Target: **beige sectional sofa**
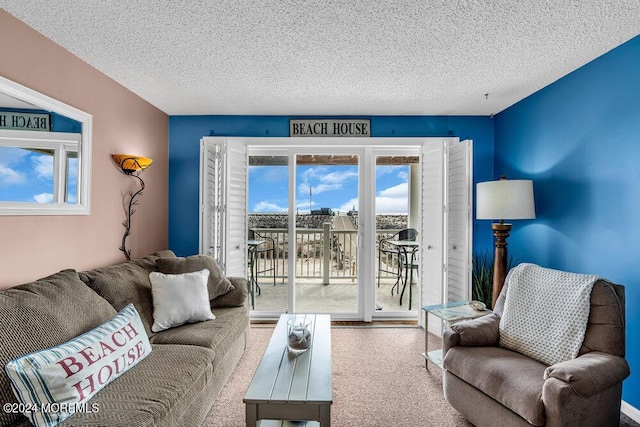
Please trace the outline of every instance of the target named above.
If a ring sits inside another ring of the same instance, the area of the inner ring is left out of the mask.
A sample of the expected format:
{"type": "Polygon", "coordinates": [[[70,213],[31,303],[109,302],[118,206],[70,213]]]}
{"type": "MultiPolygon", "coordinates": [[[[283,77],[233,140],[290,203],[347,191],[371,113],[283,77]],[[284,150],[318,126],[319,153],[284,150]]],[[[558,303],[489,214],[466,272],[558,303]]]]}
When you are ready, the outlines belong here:
{"type": "MultiPolygon", "coordinates": [[[[134,259],[124,263],[78,273],[74,270],[65,270],[34,282],[14,287],[0,292],[0,362],[4,368],[7,362],[22,355],[61,344],[107,321],[129,303],[133,303],[144,324],[152,349],[146,358],[97,393],[91,400],[99,410],[77,413],[60,424],[66,426],[199,426],[245,350],[249,333],[248,289],[246,279],[229,278],[234,288],[229,293],[210,301],[215,320],[187,324],[155,333],[150,329],[153,322],[153,303],[149,273],[158,270],[158,259],[176,257],[171,251],[164,251],[146,257],[134,259]]],[[[25,416],[0,410],[0,426],[27,426],[31,423],[25,416]]],[[[0,399],[3,404],[17,402],[4,371],[0,376],[0,399]]]]}

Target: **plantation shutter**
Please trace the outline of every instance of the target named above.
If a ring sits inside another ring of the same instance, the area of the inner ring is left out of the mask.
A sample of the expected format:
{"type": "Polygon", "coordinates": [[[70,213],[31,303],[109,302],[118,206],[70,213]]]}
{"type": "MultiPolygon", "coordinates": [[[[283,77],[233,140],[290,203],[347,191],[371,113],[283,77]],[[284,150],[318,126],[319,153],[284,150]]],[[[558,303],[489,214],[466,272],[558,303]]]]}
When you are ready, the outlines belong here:
{"type": "Polygon", "coordinates": [[[472,187],[472,144],[471,141],[454,142],[448,145],[447,162],[447,183],[446,188],[447,194],[446,215],[447,233],[446,286],[447,294],[446,302],[465,301],[471,299],[470,290],[471,277],[472,207],[471,191],[472,187]]]}
{"type": "MultiPolygon", "coordinates": [[[[472,182],[472,141],[459,142],[453,139],[436,141],[428,141],[421,146],[422,182],[421,208],[422,212],[421,235],[421,305],[433,305],[470,299],[471,270],[472,216],[471,212],[472,182]]],[[[429,321],[430,331],[437,334],[441,333],[441,320],[434,317],[429,321]]],[[[425,321],[421,315],[420,322],[425,321]]]]}
{"type": "Polygon", "coordinates": [[[213,255],[223,270],[224,268],[224,258],[222,253],[223,233],[222,225],[223,209],[223,186],[225,182],[223,178],[223,161],[222,154],[223,146],[222,142],[207,141],[202,138],[201,143],[200,182],[200,253],[213,255]]]}
{"type": "Polygon", "coordinates": [[[226,219],[225,223],[226,239],[226,275],[232,277],[245,277],[247,270],[247,190],[248,186],[247,181],[248,162],[246,145],[236,141],[227,142],[226,151],[226,177],[227,181],[226,190],[226,219]]]}
{"type": "Polygon", "coordinates": [[[247,149],[244,143],[216,138],[203,138],[201,142],[200,219],[200,252],[214,255],[225,275],[229,276],[246,277],[246,224],[247,182],[247,149]]]}
{"type": "Polygon", "coordinates": [[[429,141],[422,145],[421,150],[422,161],[421,206],[422,216],[420,237],[421,283],[421,305],[427,305],[440,304],[443,299],[444,277],[443,260],[444,224],[443,208],[444,204],[444,155],[447,141],[439,140],[437,141],[429,141]]]}

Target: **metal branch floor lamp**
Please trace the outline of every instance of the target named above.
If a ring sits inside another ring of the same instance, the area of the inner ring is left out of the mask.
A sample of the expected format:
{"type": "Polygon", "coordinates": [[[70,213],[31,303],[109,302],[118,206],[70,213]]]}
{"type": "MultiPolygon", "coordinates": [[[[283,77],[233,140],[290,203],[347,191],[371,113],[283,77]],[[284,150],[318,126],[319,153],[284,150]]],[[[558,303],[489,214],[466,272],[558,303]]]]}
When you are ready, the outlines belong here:
{"type": "Polygon", "coordinates": [[[141,188],[134,192],[133,190],[128,192],[128,202],[123,200],[126,217],[122,224],[126,228],[122,238],[122,243],[119,248],[125,255],[127,260],[130,260],[131,250],[126,248],[126,239],[131,233],[131,218],[135,211],[134,206],[139,204],[139,200],[145,187],[144,181],[140,178],[140,174],[151,165],[152,160],[148,158],[138,156],[121,154],[112,154],[113,160],[122,172],[126,175],[131,176],[140,181],[141,188]]]}
{"type": "Polygon", "coordinates": [[[492,224],[492,228],[495,239],[494,266],[492,297],[492,306],[493,308],[505,282],[507,263],[507,241],[513,224],[503,222],[504,220],[529,219],[535,219],[535,210],[533,188],[533,182],[529,180],[509,180],[503,175],[500,180],[496,181],[481,182],[476,185],[476,219],[500,220],[492,224]]]}

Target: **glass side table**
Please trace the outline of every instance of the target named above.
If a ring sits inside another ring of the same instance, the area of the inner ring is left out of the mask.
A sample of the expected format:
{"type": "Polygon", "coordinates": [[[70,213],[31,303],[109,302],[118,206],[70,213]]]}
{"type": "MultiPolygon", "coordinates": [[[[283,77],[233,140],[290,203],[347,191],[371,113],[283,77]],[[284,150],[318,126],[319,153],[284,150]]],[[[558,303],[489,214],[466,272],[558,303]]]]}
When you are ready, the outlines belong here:
{"type": "Polygon", "coordinates": [[[422,309],[425,315],[425,352],[422,354],[425,359],[425,368],[428,369],[429,360],[435,365],[442,368],[442,349],[428,351],[428,323],[429,313],[447,322],[447,326],[459,321],[472,319],[484,316],[493,312],[489,309],[480,311],[474,309],[469,306],[467,301],[460,301],[443,304],[423,306],[422,309]]]}

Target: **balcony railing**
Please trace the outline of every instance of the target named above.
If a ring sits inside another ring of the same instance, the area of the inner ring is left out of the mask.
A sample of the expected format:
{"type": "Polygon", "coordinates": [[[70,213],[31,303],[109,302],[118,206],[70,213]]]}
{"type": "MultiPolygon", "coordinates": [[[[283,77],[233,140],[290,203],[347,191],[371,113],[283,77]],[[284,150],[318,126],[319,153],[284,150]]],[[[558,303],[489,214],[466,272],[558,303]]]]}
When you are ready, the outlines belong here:
{"type": "MultiPolygon", "coordinates": [[[[317,279],[328,285],[331,279],[350,279],[355,281],[357,274],[358,255],[357,230],[347,231],[332,230],[329,224],[325,224],[324,229],[296,229],[296,241],[295,245],[297,260],[295,267],[295,276],[300,279],[317,279]]],[[[252,228],[262,236],[273,238],[274,252],[261,252],[256,260],[256,272],[270,269],[273,261],[276,279],[284,282],[288,276],[289,266],[289,234],[287,229],[268,229],[252,228]]],[[[376,242],[383,238],[388,238],[400,230],[394,229],[376,230],[376,242]]],[[[384,270],[393,270],[397,259],[387,256],[380,261],[386,264],[384,270]]],[[[258,274],[258,279],[265,278],[272,279],[273,270],[258,274]]],[[[381,278],[395,278],[394,274],[382,271],[381,278]]],[[[378,260],[376,253],[376,274],[378,274],[377,264],[378,260]]],[[[272,243],[268,241],[267,246],[272,243]]]]}

